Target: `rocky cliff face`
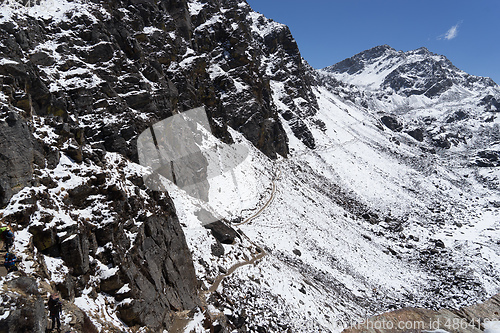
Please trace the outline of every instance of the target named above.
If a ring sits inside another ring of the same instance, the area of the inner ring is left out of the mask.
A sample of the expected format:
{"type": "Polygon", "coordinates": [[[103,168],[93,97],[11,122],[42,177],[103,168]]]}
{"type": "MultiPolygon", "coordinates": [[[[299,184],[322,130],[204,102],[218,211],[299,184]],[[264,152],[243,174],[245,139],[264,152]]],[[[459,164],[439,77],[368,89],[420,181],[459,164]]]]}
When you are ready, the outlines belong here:
{"type": "MultiPolygon", "coordinates": [[[[120,328],[118,318],[129,327],[148,327],[153,333],[171,327],[174,314],[200,305],[192,260],[172,202],[168,196],[147,190],[142,181],[143,170],[137,167],[136,137],[148,126],[173,114],[204,105],[214,134],[226,142],[232,142],[227,126],[239,131],[267,156],[274,158],[288,155],[287,138],[271,93],[271,80],[282,81],[287,92],[284,101],[291,109],[282,117],[291,122],[297,136],[312,147],[312,137],[299,117],[316,112],[317,104],[312,95],[310,69],[303,61],[288,28],[253,12],[244,1],[200,1],[166,0],[162,1],[62,1],[54,7],[43,1],[35,3],[4,2],[0,15],[0,198],[4,223],[10,224],[23,242],[21,257],[30,263],[28,273],[47,279],[66,298],[84,309],[99,301],[116,303],[115,329],[105,318],[91,318],[112,331],[120,328]]],[[[9,332],[24,332],[25,326],[10,326],[9,332]]],[[[32,332],[41,330],[31,325],[32,332]]]]}
{"type": "MultiPolygon", "coordinates": [[[[0,204],[3,206],[7,204],[12,195],[31,182],[33,174],[33,166],[35,159],[34,139],[30,125],[26,120],[13,111],[8,111],[5,115],[5,119],[0,125],[0,150],[2,154],[0,158],[0,168],[1,172],[0,181],[0,204]]],[[[39,151],[36,157],[40,157],[39,151]]]]}
{"type": "MultiPolygon", "coordinates": [[[[312,81],[311,70],[303,61],[288,28],[251,11],[247,4],[236,1],[209,2],[165,1],[159,3],[99,2],[82,5],[77,3],[62,15],[30,16],[38,7],[4,13],[1,27],[3,60],[0,67],[3,81],[3,103],[14,107],[28,119],[34,115],[57,119],[68,136],[68,147],[64,150],[77,160],[81,158],[79,151],[83,143],[92,143],[93,148],[120,153],[136,162],[137,156],[134,138],[149,125],[174,113],[202,105],[206,106],[214,133],[231,142],[226,126],[237,129],[267,155],[271,157],[288,154],[287,140],[278,117],[277,110],[271,98],[270,80],[283,82],[285,93],[283,102],[291,107],[284,116],[304,142],[312,140],[300,117],[316,112],[317,104],[309,87],[312,81]]],[[[10,109],[6,106],[3,110],[4,118],[10,109]]]]}

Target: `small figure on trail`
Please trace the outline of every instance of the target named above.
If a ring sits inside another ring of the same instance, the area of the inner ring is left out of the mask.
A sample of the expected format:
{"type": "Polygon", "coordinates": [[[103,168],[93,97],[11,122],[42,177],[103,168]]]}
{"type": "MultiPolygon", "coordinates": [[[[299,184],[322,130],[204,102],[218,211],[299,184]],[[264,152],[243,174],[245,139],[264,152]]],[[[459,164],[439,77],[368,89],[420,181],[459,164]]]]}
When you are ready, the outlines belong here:
{"type": "Polygon", "coordinates": [[[10,253],[6,253],[4,259],[5,259],[4,266],[7,270],[8,273],[10,273],[18,270],[17,265],[18,262],[20,262],[15,255],[16,254],[10,253]]]}
{"type": "Polygon", "coordinates": [[[1,227],[0,230],[0,236],[4,243],[5,244],[6,252],[9,252],[11,246],[13,245],[14,241],[14,235],[10,228],[6,226],[7,227],[1,227]]]}
{"type": "Polygon", "coordinates": [[[61,328],[60,315],[62,311],[62,304],[59,298],[59,294],[57,293],[53,293],[50,297],[48,301],[48,306],[49,310],[50,318],[52,322],[52,326],[51,331],[54,330],[56,322],[57,322],[57,328],[59,332],[61,328]]]}

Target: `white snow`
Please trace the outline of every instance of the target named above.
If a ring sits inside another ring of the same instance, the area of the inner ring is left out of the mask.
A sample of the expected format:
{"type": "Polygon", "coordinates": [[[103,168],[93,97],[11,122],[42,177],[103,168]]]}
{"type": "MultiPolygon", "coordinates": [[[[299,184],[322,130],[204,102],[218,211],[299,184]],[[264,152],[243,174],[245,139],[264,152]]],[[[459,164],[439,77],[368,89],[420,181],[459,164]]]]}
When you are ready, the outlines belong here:
{"type": "Polygon", "coordinates": [[[0,65],[13,64],[19,64],[19,63],[13,60],[7,59],[8,58],[3,58],[1,59],[0,60],[0,65]]]}
{"type": "Polygon", "coordinates": [[[184,329],[184,333],[193,333],[191,332],[198,333],[204,333],[208,331],[203,327],[203,322],[205,318],[204,314],[200,311],[198,311],[194,316],[192,320],[188,323],[184,329]]]}
{"type": "Polygon", "coordinates": [[[56,283],[62,283],[64,282],[66,277],[69,272],[68,268],[65,266],[64,261],[60,258],[55,258],[43,255],[47,268],[51,275],[50,281],[52,281],[56,283]]]}
{"type": "Polygon", "coordinates": [[[144,27],[143,32],[146,34],[152,34],[156,32],[162,32],[164,31],[160,29],[155,27],[147,26],[149,27],[144,27]]]}
{"type": "Polygon", "coordinates": [[[484,327],[485,327],[484,333],[500,333],[500,321],[488,321],[484,323],[484,327]]]}
{"type": "Polygon", "coordinates": [[[188,5],[189,11],[192,16],[195,16],[199,14],[204,7],[204,4],[198,1],[194,0],[190,0],[188,3],[188,5]]]}
{"type": "MultiPolygon", "coordinates": [[[[471,188],[462,186],[465,167],[458,168],[440,156],[421,157],[421,150],[409,141],[397,146],[391,142],[391,133],[380,131],[378,116],[320,87],[315,90],[320,109],[314,117],[326,124],[321,130],[308,121],[317,145],[316,150],[309,150],[295,137],[287,123],[281,120],[289,138],[291,157],[272,163],[250,146],[250,161],[241,165],[243,178],[235,183],[250,184],[244,197],[258,196],[267,193],[273,177],[280,170],[280,177],[275,181],[277,190],[275,199],[263,212],[249,223],[238,226],[252,242],[266,249],[267,255],[255,265],[241,266],[220,284],[217,291],[234,299],[243,299],[246,289],[260,295],[253,300],[262,304],[245,305],[247,312],[270,305],[278,316],[289,316],[302,331],[313,332],[319,329],[335,332],[343,330],[339,323],[364,318],[367,313],[355,303],[355,297],[369,299],[371,304],[395,303],[412,305],[407,296],[421,297],[431,282],[436,280],[434,273],[411,263],[418,251],[426,249],[432,238],[443,240],[457,267],[471,265],[488,294],[492,295],[500,289],[497,270],[491,272],[483,260],[498,268],[500,250],[496,242],[498,223],[498,210],[482,211],[482,203],[463,201],[474,193],[486,193],[482,186],[470,180],[471,188]],[[405,236],[419,236],[410,249],[388,236],[390,220],[401,221],[405,236]],[[378,212],[380,221],[372,225],[347,209],[351,199],[359,206],[360,214],[364,211],[378,212]],[[439,203],[450,220],[443,226],[433,225],[428,206],[439,203]],[[466,226],[457,229],[452,222],[465,220],[466,226]],[[475,249],[481,253],[480,258],[468,256],[475,249]],[[346,294],[339,295],[331,290],[344,290],[346,294]],[[411,160],[419,160],[420,165],[413,164],[411,160]],[[294,254],[295,249],[300,251],[300,256],[294,254]],[[482,242],[478,249],[476,242],[482,242]]],[[[192,213],[198,207],[190,198],[172,194],[195,261],[195,268],[200,279],[205,281],[214,276],[212,271],[221,260],[210,255],[211,239],[192,213]],[[196,262],[197,258],[203,258],[210,270],[196,262]]],[[[453,107],[453,102],[443,105],[424,97],[406,99],[394,97],[393,103],[431,116],[446,117],[446,107],[453,107]]],[[[230,179],[212,179],[210,203],[215,209],[227,201],[226,195],[234,196],[227,187],[230,179]]],[[[281,100],[285,95],[283,83],[271,81],[274,103],[282,110],[289,109],[281,100]]],[[[235,209],[234,202],[225,209],[237,216],[250,216],[245,212],[254,204],[254,213],[263,202],[249,200],[245,207],[235,209]]],[[[252,313],[252,321],[257,324],[265,318],[261,313],[252,313]]],[[[213,76],[228,75],[214,65],[211,72],[213,76]]],[[[230,247],[236,254],[247,244],[239,243],[230,247]]],[[[498,193],[492,191],[484,201],[498,200],[498,193]]],[[[300,98],[294,104],[305,103],[300,98]]]]}
{"type": "Polygon", "coordinates": [[[124,285],[115,293],[119,294],[123,294],[128,292],[131,291],[131,288],[130,288],[128,283],[124,285]]]}
{"type": "Polygon", "coordinates": [[[75,298],[74,303],[77,306],[88,314],[92,322],[98,330],[102,331],[103,327],[108,327],[111,325],[118,329],[125,331],[128,331],[128,327],[125,326],[123,322],[119,319],[114,311],[110,311],[108,303],[114,304],[114,299],[111,297],[98,294],[97,298],[92,298],[87,294],[84,293],[82,296],[75,298]]]}
{"type": "Polygon", "coordinates": [[[253,32],[262,38],[263,38],[270,34],[271,32],[285,28],[285,25],[279,23],[267,18],[261,14],[251,11],[248,14],[253,23],[251,27],[253,32]]]}
{"type": "Polygon", "coordinates": [[[56,0],[41,0],[37,5],[35,1],[30,0],[31,6],[24,6],[19,2],[15,0],[6,0],[0,8],[0,22],[13,20],[16,15],[25,15],[36,18],[41,18],[46,20],[51,19],[57,22],[66,20],[72,15],[82,16],[84,15],[92,19],[96,22],[98,19],[91,13],[93,9],[98,10],[102,16],[107,16],[106,11],[95,4],[87,3],[86,1],[56,0]]]}

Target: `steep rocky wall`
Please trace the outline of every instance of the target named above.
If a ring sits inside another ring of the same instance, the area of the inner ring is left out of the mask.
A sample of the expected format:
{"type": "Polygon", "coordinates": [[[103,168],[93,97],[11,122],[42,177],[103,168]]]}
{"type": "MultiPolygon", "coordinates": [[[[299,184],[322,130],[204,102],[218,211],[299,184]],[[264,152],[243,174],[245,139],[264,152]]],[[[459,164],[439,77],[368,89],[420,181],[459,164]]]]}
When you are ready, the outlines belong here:
{"type": "MultiPolygon", "coordinates": [[[[57,127],[64,127],[65,135],[70,141],[65,150],[72,158],[80,159],[80,147],[84,142],[107,151],[118,152],[137,162],[136,138],[148,125],[178,112],[202,105],[206,106],[213,132],[228,142],[232,141],[226,126],[237,129],[266,154],[271,157],[288,154],[287,140],[272,98],[271,81],[283,82],[285,94],[281,101],[290,108],[282,114],[296,135],[308,146],[313,147],[314,141],[302,117],[316,113],[317,103],[310,88],[313,80],[311,68],[303,61],[289,29],[252,12],[246,3],[239,1],[168,1],[156,2],[114,1],[102,3],[96,1],[95,6],[76,7],[60,17],[34,17],[14,14],[10,20],[0,21],[0,54],[4,60],[0,64],[0,78],[2,82],[2,103],[14,107],[28,119],[34,115],[55,118],[57,127]]],[[[5,204],[12,191],[5,188],[6,194],[5,204]]],[[[41,147],[46,152],[52,150],[52,146],[41,147]]],[[[5,118],[10,107],[4,107],[3,112],[5,118]]]]}
{"type": "Polygon", "coordinates": [[[33,137],[32,132],[27,122],[15,112],[8,112],[5,121],[0,123],[0,207],[6,205],[13,194],[14,194],[28,184],[29,184],[32,178],[34,157],[33,137]]]}
{"type": "MultiPolygon", "coordinates": [[[[299,117],[316,112],[317,106],[310,87],[312,79],[289,30],[252,12],[244,1],[96,1],[89,2],[67,2],[66,12],[54,12],[41,1],[32,7],[23,7],[0,18],[0,205],[3,209],[3,220],[24,236],[22,259],[33,263],[31,274],[50,282],[70,302],[81,303],[105,293],[108,302],[117,302],[116,314],[128,327],[146,327],[154,332],[170,328],[176,312],[188,310],[200,305],[192,259],[169,196],[147,190],[133,162],[137,162],[136,137],[148,126],[173,114],[202,105],[206,108],[213,133],[226,142],[232,142],[227,125],[239,131],[271,158],[288,155],[287,138],[272,97],[271,81],[283,81],[287,92],[283,101],[292,111],[282,117],[291,123],[295,134],[309,145],[313,145],[312,136],[299,117]],[[254,21],[258,15],[261,25],[257,26],[254,21]]],[[[36,292],[27,300],[40,318],[45,316],[36,292]]],[[[90,318],[95,323],[101,323],[110,331],[121,331],[101,318],[90,318]]],[[[0,322],[0,328],[16,319],[10,316],[0,322]]],[[[11,327],[10,332],[21,332],[24,328],[11,327]]]]}
{"type": "MultiPolygon", "coordinates": [[[[271,157],[287,154],[286,139],[270,97],[269,80],[261,63],[263,45],[257,45],[245,19],[251,8],[238,6],[239,2],[225,2],[211,1],[203,4],[203,8],[192,20],[187,1],[138,2],[130,1],[111,1],[97,4],[86,12],[68,12],[64,20],[48,19],[18,18],[21,29],[10,22],[2,24],[0,33],[3,37],[2,54],[9,61],[0,72],[15,83],[14,91],[5,91],[8,102],[29,112],[41,115],[54,115],[79,125],[89,142],[101,141],[106,150],[120,152],[136,161],[134,138],[147,125],[177,112],[202,105],[206,106],[211,119],[214,132],[227,140],[231,140],[225,128],[229,125],[245,134],[254,144],[271,157]],[[214,72],[216,67],[221,69],[221,76],[214,72]],[[230,29],[233,24],[238,24],[237,30],[230,29]]],[[[293,57],[301,56],[295,46],[293,57]]],[[[277,44],[284,40],[276,36],[277,44]]]]}
{"type": "MultiPolygon", "coordinates": [[[[133,164],[115,154],[116,160],[109,160],[109,155],[100,158],[91,156],[103,166],[98,168],[91,162],[76,163],[63,156],[57,167],[38,170],[34,180],[38,185],[22,189],[11,201],[4,212],[3,221],[11,225],[25,250],[16,254],[31,265],[30,273],[51,285],[54,290],[58,290],[64,299],[79,305],[94,301],[103,292],[110,302],[115,302],[117,316],[130,327],[148,327],[154,332],[169,328],[176,312],[192,309],[200,305],[197,291],[198,285],[190,252],[178,220],[173,203],[166,193],[153,192],[146,189],[139,174],[128,170],[133,164]]],[[[108,327],[107,331],[120,332],[119,327],[114,327],[103,318],[98,316],[91,319],[108,327]]],[[[8,332],[25,332],[22,330],[11,330],[8,332]]]]}

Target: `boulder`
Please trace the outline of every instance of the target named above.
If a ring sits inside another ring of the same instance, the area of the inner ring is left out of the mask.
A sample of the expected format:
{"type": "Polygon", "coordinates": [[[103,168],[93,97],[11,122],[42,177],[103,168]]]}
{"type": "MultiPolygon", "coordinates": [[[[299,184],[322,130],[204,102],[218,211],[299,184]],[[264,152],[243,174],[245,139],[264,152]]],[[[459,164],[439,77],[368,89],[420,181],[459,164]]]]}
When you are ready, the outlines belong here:
{"type": "Polygon", "coordinates": [[[44,52],[36,52],[30,56],[30,60],[36,65],[46,66],[50,66],[54,64],[55,62],[55,60],[46,53],[44,52]]]}
{"type": "Polygon", "coordinates": [[[88,53],[86,55],[86,59],[88,62],[93,64],[98,63],[106,62],[112,59],[113,57],[114,51],[112,45],[109,43],[101,42],[92,47],[88,53]]]}
{"type": "Polygon", "coordinates": [[[57,235],[57,231],[55,228],[51,228],[45,229],[45,225],[39,225],[35,226],[31,226],[28,231],[33,235],[32,239],[33,243],[37,250],[46,255],[56,257],[60,255],[59,243],[59,239],[57,235]]]}
{"type": "Polygon", "coordinates": [[[211,249],[212,255],[219,257],[223,256],[225,252],[225,250],[223,246],[220,241],[216,239],[216,241],[215,243],[211,245],[211,249]]]}
{"type": "Polygon", "coordinates": [[[405,132],[416,140],[420,142],[422,142],[424,139],[424,132],[421,128],[418,128],[405,132]]]}
{"type": "Polygon", "coordinates": [[[89,243],[87,238],[75,233],[61,242],[60,246],[61,250],[61,257],[69,267],[73,268],[73,274],[77,275],[86,274],[89,270],[89,243]]]}
{"type": "Polygon", "coordinates": [[[204,225],[204,227],[210,230],[211,230],[212,234],[217,240],[223,244],[231,244],[235,241],[236,237],[240,237],[238,233],[232,228],[228,226],[221,221],[217,221],[212,223],[204,225]]]}
{"type": "Polygon", "coordinates": [[[384,125],[390,129],[395,132],[399,132],[403,129],[403,125],[394,117],[390,116],[382,116],[380,120],[384,125]]]}

